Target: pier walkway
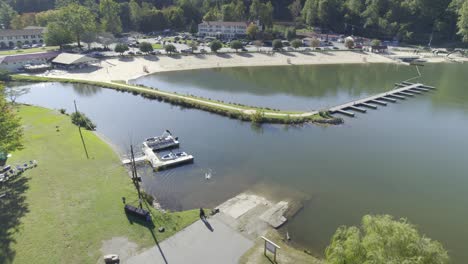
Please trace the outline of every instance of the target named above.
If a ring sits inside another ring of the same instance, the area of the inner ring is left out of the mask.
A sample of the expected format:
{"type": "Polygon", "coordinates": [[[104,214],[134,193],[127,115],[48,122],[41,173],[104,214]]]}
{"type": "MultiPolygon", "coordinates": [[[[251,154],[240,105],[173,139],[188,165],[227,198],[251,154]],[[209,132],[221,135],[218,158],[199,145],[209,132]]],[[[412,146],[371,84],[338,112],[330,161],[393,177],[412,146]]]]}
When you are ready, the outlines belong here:
{"type": "Polygon", "coordinates": [[[415,83],[404,82],[400,83],[396,83],[396,87],[400,87],[390,91],[371,96],[366,98],[357,100],[333,107],[329,109],[330,113],[334,114],[338,113],[350,116],[355,116],[354,112],[349,112],[351,110],[364,113],[368,110],[365,108],[377,109],[377,105],[386,105],[385,101],[386,102],[397,102],[397,99],[403,100],[407,97],[411,97],[433,89],[435,89],[435,87],[424,85],[420,83],[415,83]]]}

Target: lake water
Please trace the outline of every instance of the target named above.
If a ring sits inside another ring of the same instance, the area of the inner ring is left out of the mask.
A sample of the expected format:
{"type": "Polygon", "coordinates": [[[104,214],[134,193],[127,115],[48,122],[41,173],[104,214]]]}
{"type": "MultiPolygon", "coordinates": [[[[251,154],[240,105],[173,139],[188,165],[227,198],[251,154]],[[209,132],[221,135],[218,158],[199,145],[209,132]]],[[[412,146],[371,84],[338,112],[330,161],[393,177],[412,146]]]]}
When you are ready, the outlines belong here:
{"type": "MultiPolygon", "coordinates": [[[[255,189],[281,197],[301,196],[306,199],[304,207],[283,229],[288,231],[294,241],[316,253],[322,252],[339,225],[357,225],[364,214],[390,214],[396,217],[406,217],[428,236],[443,243],[455,263],[463,263],[468,256],[465,246],[468,236],[466,225],[468,221],[468,88],[468,64],[433,64],[420,68],[423,77],[416,81],[435,86],[438,90],[360,114],[353,118],[345,118],[344,125],[327,127],[312,125],[293,127],[278,125],[265,125],[260,128],[247,123],[196,110],[190,110],[112,90],[80,85],[45,83],[26,85],[33,89],[19,101],[54,108],[64,108],[71,112],[75,98],[80,110],[86,113],[98,126],[98,132],[104,135],[124,152],[128,151],[130,142],[137,144],[147,137],[159,134],[169,128],[181,141],[181,149],[196,156],[193,164],[157,173],[142,168],[143,184],[165,206],[175,210],[200,207],[213,207],[244,190],[255,189]],[[212,170],[212,179],[206,182],[204,173],[212,170]]],[[[319,109],[393,88],[393,83],[411,78],[417,74],[415,67],[380,64],[359,65],[262,67],[203,70],[164,73],[145,77],[134,81],[158,88],[240,103],[296,110],[319,109]]]]}

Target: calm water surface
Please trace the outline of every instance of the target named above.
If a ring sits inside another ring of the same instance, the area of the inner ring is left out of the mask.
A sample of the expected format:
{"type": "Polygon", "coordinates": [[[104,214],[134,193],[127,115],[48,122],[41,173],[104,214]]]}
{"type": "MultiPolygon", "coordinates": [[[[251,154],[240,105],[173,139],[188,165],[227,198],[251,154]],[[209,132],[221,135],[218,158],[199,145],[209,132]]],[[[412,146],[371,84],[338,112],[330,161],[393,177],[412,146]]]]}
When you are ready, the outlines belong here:
{"type": "MultiPolygon", "coordinates": [[[[322,252],[338,225],[357,225],[363,215],[370,213],[392,214],[396,217],[407,217],[421,232],[444,243],[455,263],[463,263],[468,257],[466,249],[468,213],[468,86],[468,65],[438,64],[421,68],[424,77],[419,81],[439,87],[437,91],[422,95],[346,119],[344,125],[325,127],[310,125],[299,127],[268,125],[259,128],[246,123],[195,110],[189,110],[115,91],[87,86],[49,83],[27,85],[32,88],[29,94],[21,97],[21,101],[51,108],[65,108],[72,112],[73,100],[77,100],[80,110],[86,113],[98,126],[97,130],[126,152],[130,142],[139,143],[145,138],[169,129],[182,140],[182,149],[196,156],[194,164],[154,174],[142,168],[144,186],[166,206],[176,210],[202,206],[212,207],[246,189],[281,190],[274,194],[286,197],[298,194],[307,198],[303,210],[284,227],[295,241],[317,253],[322,252]],[[211,170],[213,174],[211,182],[204,179],[204,173],[211,170]]],[[[391,88],[393,83],[410,78],[416,74],[415,68],[383,64],[376,65],[309,66],[242,68],[190,71],[159,74],[135,80],[141,83],[164,89],[242,103],[289,109],[316,109],[344,102],[391,88]]]]}

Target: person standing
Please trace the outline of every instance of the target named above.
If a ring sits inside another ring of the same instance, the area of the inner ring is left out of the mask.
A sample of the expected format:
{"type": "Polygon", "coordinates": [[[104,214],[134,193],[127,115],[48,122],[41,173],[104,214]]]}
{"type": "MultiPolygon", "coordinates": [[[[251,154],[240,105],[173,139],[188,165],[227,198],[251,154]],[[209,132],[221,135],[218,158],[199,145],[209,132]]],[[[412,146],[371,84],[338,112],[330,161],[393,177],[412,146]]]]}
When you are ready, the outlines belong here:
{"type": "Polygon", "coordinates": [[[200,214],[199,212],[200,218],[200,219],[205,220],[206,220],[206,216],[204,211],[203,208],[200,208],[200,214]]]}

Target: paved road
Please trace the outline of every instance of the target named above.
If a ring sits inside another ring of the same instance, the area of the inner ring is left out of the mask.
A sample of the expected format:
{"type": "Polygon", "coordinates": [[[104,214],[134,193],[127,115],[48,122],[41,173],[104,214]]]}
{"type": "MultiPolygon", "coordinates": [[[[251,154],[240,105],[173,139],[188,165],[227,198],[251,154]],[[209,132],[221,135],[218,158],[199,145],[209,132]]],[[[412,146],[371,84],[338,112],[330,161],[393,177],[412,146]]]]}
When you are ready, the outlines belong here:
{"type": "Polygon", "coordinates": [[[160,243],[159,246],[155,246],[125,261],[125,263],[134,264],[160,263],[179,264],[194,263],[215,264],[224,263],[222,264],[238,263],[240,257],[249,249],[254,245],[254,242],[246,238],[222,222],[215,216],[207,220],[210,224],[206,224],[200,220],[191,225],[182,231],[160,243]]]}

